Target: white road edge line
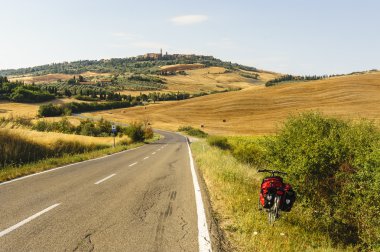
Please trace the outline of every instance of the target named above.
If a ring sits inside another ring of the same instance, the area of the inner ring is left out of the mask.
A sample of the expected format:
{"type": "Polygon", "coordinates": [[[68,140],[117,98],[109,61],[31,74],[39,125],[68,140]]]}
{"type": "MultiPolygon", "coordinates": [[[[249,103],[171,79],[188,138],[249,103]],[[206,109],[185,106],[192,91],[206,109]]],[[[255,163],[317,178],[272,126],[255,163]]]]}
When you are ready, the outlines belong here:
{"type": "Polygon", "coordinates": [[[20,227],[36,218],[45,213],[51,210],[61,204],[62,203],[57,203],[37,213],[22,221],[0,232],[0,237],[1,237],[7,234],[20,227]]]}
{"type": "Polygon", "coordinates": [[[137,162],[130,164],[129,167],[133,166],[137,164],[137,162]]]}
{"type": "Polygon", "coordinates": [[[197,210],[198,224],[198,235],[199,251],[202,252],[207,252],[205,251],[211,252],[212,250],[210,237],[208,229],[207,221],[203,203],[202,199],[201,190],[198,181],[197,175],[195,171],[194,162],[192,156],[191,149],[189,143],[187,142],[188,149],[189,153],[191,173],[192,174],[195,196],[196,206],[197,210]]]}
{"type": "Polygon", "coordinates": [[[94,183],[96,185],[97,185],[112,177],[116,175],[117,174],[112,174],[94,183]]]}
{"type": "Polygon", "coordinates": [[[142,160],[145,160],[149,158],[149,155],[148,157],[146,157],[142,160]]]}
{"type": "Polygon", "coordinates": [[[63,166],[58,167],[47,170],[40,172],[24,176],[0,183],[0,186],[14,182],[21,180],[39,175],[46,173],[52,172],[58,170],[69,167],[88,162],[90,162],[102,159],[108,158],[115,155],[123,154],[123,153],[138,149],[145,146],[146,145],[143,145],[138,147],[123,151],[97,158],[87,160],[74,163],[63,166]]]}

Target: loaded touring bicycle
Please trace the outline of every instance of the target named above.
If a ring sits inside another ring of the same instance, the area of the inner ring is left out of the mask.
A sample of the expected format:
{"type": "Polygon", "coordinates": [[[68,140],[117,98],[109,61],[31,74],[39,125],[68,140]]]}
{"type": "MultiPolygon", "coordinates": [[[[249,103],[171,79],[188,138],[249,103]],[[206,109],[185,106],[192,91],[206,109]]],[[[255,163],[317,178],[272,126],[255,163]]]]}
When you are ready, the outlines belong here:
{"type": "Polygon", "coordinates": [[[290,212],[292,208],[296,198],[296,193],[292,188],[290,184],[284,183],[283,178],[279,175],[287,175],[287,173],[279,171],[273,170],[263,170],[258,170],[258,172],[264,172],[272,174],[264,178],[261,184],[259,200],[259,210],[265,209],[268,213],[268,220],[270,224],[273,224],[278,217],[280,216],[279,212],[282,211],[286,212],[290,212]]]}

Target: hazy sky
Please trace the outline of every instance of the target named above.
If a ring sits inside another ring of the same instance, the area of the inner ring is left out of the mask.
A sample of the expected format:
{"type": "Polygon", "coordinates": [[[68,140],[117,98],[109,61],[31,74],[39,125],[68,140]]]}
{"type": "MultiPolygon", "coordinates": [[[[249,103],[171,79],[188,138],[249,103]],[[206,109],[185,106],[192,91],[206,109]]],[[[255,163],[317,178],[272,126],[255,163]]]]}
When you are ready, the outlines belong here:
{"type": "Polygon", "coordinates": [[[211,55],[221,59],[284,73],[301,74],[332,74],[380,68],[380,0],[260,0],[193,0],[189,1],[103,0],[64,0],[60,1],[34,0],[0,0],[0,69],[25,67],[57,62],[85,59],[117,58],[133,56],[150,52],[158,52],[160,48],[171,53],[193,53],[211,55]]]}

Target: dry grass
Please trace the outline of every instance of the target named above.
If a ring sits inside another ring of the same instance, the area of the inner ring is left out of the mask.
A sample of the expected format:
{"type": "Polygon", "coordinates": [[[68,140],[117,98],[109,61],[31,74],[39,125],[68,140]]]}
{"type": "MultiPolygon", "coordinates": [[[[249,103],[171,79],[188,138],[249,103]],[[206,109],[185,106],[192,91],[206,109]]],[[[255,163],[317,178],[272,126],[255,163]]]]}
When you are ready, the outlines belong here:
{"type": "Polygon", "coordinates": [[[19,116],[35,117],[37,114],[40,105],[49,103],[60,104],[72,102],[77,101],[76,99],[72,98],[64,98],[62,99],[56,99],[52,101],[41,103],[32,103],[34,104],[26,103],[19,103],[3,101],[0,101],[0,117],[6,117],[10,115],[19,116]]]}
{"type": "Polygon", "coordinates": [[[187,125],[195,127],[205,126],[204,130],[209,133],[231,135],[237,134],[244,135],[258,135],[274,133],[278,124],[282,123],[290,114],[312,110],[318,110],[326,114],[344,118],[369,118],[380,124],[380,72],[340,77],[317,81],[290,83],[267,88],[260,86],[252,86],[241,91],[224,93],[206,96],[178,102],[163,102],[145,107],[138,107],[93,113],[96,115],[100,115],[107,119],[125,122],[147,118],[152,122],[154,127],[175,130],[180,126],[187,125]]]}
{"type": "Polygon", "coordinates": [[[232,73],[225,73],[226,69],[221,67],[209,67],[200,69],[186,71],[187,75],[180,75],[170,76],[164,77],[167,83],[168,91],[181,91],[194,93],[202,91],[222,90],[228,88],[247,88],[251,86],[253,82],[252,80],[245,78],[234,72],[232,73]]]}
{"type": "Polygon", "coordinates": [[[202,68],[204,68],[204,65],[202,64],[197,63],[193,64],[181,64],[171,65],[161,66],[160,68],[161,70],[172,71],[190,70],[202,68]]]}
{"type": "MultiPolygon", "coordinates": [[[[42,132],[26,129],[20,128],[8,129],[12,134],[16,134],[26,139],[33,140],[35,142],[48,145],[53,143],[58,140],[71,141],[78,141],[83,144],[100,144],[109,145],[109,146],[113,145],[113,137],[95,137],[79,135],[59,133],[55,132],[42,132]]],[[[130,139],[126,136],[120,137],[116,137],[116,144],[123,140],[127,140],[130,139]]],[[[0,129],[0,131],[4,129],[0,129]]]]}

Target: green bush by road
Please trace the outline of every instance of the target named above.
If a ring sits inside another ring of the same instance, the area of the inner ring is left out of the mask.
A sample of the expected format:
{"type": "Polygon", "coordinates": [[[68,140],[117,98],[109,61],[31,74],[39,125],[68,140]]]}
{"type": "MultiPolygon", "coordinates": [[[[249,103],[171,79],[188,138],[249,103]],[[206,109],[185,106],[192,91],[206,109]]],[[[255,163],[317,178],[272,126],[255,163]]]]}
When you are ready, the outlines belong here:
{"type": "Polygon", "coordinates": [[[310,231],[327,234],[332,246],[354,246],[364,250],[373,250],[380,249],[380,194],[376,193],[380,191],[380,133],[373,123],[368,121],[353,122],[324,116],[318,113],[308,113],[289,118],[276,136],[259,138],[249,137],[227,137],[227,143],[221,137],[215,145],[215,140],[209,138],[210,144],[226,150],[225,145],[229,146],[224,153],[228,155],[232,154],[236,159],[255,168],[273,168],[288,172],[287,180],[293,185],[298,194],[297,206],[302,214],[294,219],[288,218],[284,219],[290,223],[302,223],[307,226],[310,231]]]}

